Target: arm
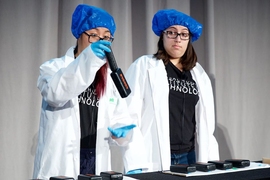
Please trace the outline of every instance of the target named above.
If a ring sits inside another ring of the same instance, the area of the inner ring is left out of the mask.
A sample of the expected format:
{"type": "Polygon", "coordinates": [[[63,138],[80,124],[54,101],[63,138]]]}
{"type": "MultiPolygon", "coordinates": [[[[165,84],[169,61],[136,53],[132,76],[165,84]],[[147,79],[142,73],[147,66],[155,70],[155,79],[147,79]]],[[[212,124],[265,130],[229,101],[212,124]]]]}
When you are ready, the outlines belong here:
{"type": "Polygon", "coordinates": [[[147,77],[143,75],[143,72],[147,70],[141,68],[141,66],[139,62],[142,59],[140,58],[133,63],[131,65],[128,69],[125,75],[127,81],[130,87],[131,91],[131,93],[126,99],[127,104],[129,113],[132,119],[136,122],[140,129],[141,129],[141,124],[142,126],[141,120],[143,105],[144,94],[145,84],[145,77],[147,77]]]}
{"type": "Polygon", "coordinates": [[[219,160],[219,153],[218,144],[216,139],[214,135],[215,127],[215,119],[214,100],[212,87],[211,82],[207,74],[205,72],[206,83],[207,83],[205,92],[208,93],[204,98],[206,110],[206,118],[208,122],[207,125],[208,125],[209,135],[209,144],[208,159],[211,160],[219,160]]]}
{"type": "Polygon", "coordinates": [[[215,137],[214,136],[215,124],[215,120],[214,101],[212,87],[211,82],[208,76],[202,67],[197,63],[196,67],[191,71],[193,77],[196,82],[199,89],[200,100],[199,101],[196,106],[197,131],[198,133],[197,138],[199,149],[198,148],[198,153],[199,161],[203,161],[207,162],[209,160],[218,160],[219,158],[218,144],[215,137]]]}
{"type": "MultiPolygon", "coordinates": [[[[132,80],[140,80],[140,77],[136,77],[138,76],[134,74],[135,71],[139,73],[139,71],[133,63],[129,69],[129,73],[127,74],[128,78],[132,77],[135,79],[126,79],[129,84],[131,88],[131,93],[128,97],[124,98],[125,99],[121,98],[119,100],[118,110],[122,111],[122,115],[126,114],[127,119],[125,119],[126,124],[129,121],[128,125],[132,124],[136,125],[128,135],[131,138],[127,146],[122,146],[123,162],[124,162],[125,172],[130,173],[139,173],[143,170],[141,169],[146,169],[148,168],[146,159],[144,143],[143,136],[140,130],[139,125],[138,123],[141,115],[140,111],[141,107],[140,104],[138,107],[138,103],[139,101],[141,105],[142,103],[142,96],[138,100],[137,95],[141,95],[140,94],[141,91],[137,91],[141,88],[137,87],[140,86],[137,82],[132,80]],[[128,105],[129,105],[126,100],[132,97],[132,100],[129,101],[135,104],[133,104],[134,108],[132,108],[132,112],[129,106],[129,110],[127,106],[128,105]],[[120,103],[124,105],[120,108],[120,103]],[[135,87],[139,89],[137,89],[133,88],[135,87]],[[133,118],[136,116],[138,118],[133,118]],[[130,114],[131,111],[132,114],[130,114]]],[[[121,140],[124,138],[118,138],[121,140]]]]}
{"type": "Polygon", "coordinates": [[[100,46],[94,47],[92,46],[99,43],[93,43],[86,48],[85,48],[81,54],[74,60],[73,49],[74,48],[70,48],[67,53],[64,57],[50,60],[41,65],[40,70],[40,75],[38,79],[37,85],[45,101],[47,101],[51,106],[58,107],[64,106],[69,100],[74,98],[78,96],[82,92],[93,82],[96,73],[100,68],[106,62],[98,57],[98,48],[104,48],[100,46]]]}
{"type": "Polygon", "coordinates": [[[127,174],[139,173],[148,169],[147,162],[147,158],[145,152],[146,152],[145,148],[143,135],[141,129],[141,124],[142,126],[141,120],[143,105],[144,92],[145,78],[146,76],[142,75],[147,71],[141,68],[147,68],[144,66],[141,67],[142,58],[139,58],[139,59],[132,63],[130,67],[128,69],[125,75],[127,81],[131,89],[131,94],[126,98],[125,98],[127,105],[129,114],[133,121],[137,126],[134,130],[134,136],[132,136],[138,138],[134,140],[134,143],[129,144],[130,149],[126,157],[126,161],[130,160],[130,161],[135,162],[139,162],[142,164],[139,166],[135,164],[136,163],[129,165],[125,165],[127,174]]]}

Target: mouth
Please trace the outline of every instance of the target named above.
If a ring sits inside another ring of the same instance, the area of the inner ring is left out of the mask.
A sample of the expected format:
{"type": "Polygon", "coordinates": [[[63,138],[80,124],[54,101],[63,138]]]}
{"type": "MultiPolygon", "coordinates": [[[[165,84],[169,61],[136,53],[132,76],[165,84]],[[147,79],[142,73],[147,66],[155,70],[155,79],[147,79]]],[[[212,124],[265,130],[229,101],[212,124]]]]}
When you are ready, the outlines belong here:
{"type": "Polygon", "coordinates": [[[176,49],[178,49],[182,48],[182,46],[176,45],[171,46],[176,49]]]}

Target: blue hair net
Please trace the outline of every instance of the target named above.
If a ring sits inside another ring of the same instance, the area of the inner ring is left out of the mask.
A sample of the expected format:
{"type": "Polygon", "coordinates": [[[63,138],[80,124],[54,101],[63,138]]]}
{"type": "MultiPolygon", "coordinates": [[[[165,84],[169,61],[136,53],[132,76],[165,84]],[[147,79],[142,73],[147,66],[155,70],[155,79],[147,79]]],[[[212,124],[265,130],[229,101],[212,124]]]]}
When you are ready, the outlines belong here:
{"type": "Polygon", "coordinates": [[[160,36],[164,30],[173,25],[179,25],[187,27],[192,35],[192,42],[197,40],[200,36],[202,32],[202,25],[195,20],[189,16],[183,13],[173,9],[167,9],[163,10],[159,10],[154,16],[152,22],[152,29],[154,33],[158,36],[160,36]]]}
{"type": "Polygon", "coordinates": [[[96,7],[83,4],[81,4],[76,7],[72,17],[72,21],[71,30],[73,35],[78,39],[83,32],[92,29],[99,27],[104,27],[108,29],[113,36],[116,29],[116,26],[113,18],[109,13],[102,9],[96,7]]]}

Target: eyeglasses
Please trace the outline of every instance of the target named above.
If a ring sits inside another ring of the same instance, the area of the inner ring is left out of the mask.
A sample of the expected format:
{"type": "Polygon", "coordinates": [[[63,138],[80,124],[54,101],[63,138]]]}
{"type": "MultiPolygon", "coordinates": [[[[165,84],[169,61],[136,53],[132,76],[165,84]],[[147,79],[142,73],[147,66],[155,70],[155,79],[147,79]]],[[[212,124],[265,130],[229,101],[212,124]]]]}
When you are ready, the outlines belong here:
{"type": "Polygon", "coordinates": [[[180,33],[172,31],[165,31],[162,33],[166,34],[167,38],[172,39],[176,39],[177,37],[178,36],[179,36],[181,40],[189,40],[190,34],[188,33],[180,33]]]}
{"type": "Polygon", "coordinates": [[[113,42],[114,38],[113,36],[104,36],[103,38],[94,33],[89,34],[85,32],[82,32],[88,36],[88,42],[90,43],[95,42],[100,40],[104,40],[108,41],[113,42]],[[93,41],[90,41],[90,37],[91,39],[93,41]]]}

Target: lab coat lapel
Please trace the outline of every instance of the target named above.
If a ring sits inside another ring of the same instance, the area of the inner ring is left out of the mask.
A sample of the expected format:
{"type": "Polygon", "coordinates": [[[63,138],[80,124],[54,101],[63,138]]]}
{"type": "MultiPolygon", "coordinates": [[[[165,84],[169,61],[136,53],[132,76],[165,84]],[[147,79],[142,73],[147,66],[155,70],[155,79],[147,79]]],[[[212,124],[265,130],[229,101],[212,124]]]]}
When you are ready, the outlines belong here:
{"type": "Polygon", "coordinates": [[[150,85],[152,92],[152,96],[154,108],[155,118],[156,116],[156,122],[160,147],[160,153],[164,155],[165,156],[161,156],[162,165],[164,166],[163,168],[169,167],[169,163],[168,159],[170,159],[170,152],[169,125],[169,113],[168,100],[169,90],[166,70],[162,60],[158,60],[154,59],[156,60],[150,62],[153,68],[149,68],[148,73],[149,73],[149,77],[150,85]]]}

